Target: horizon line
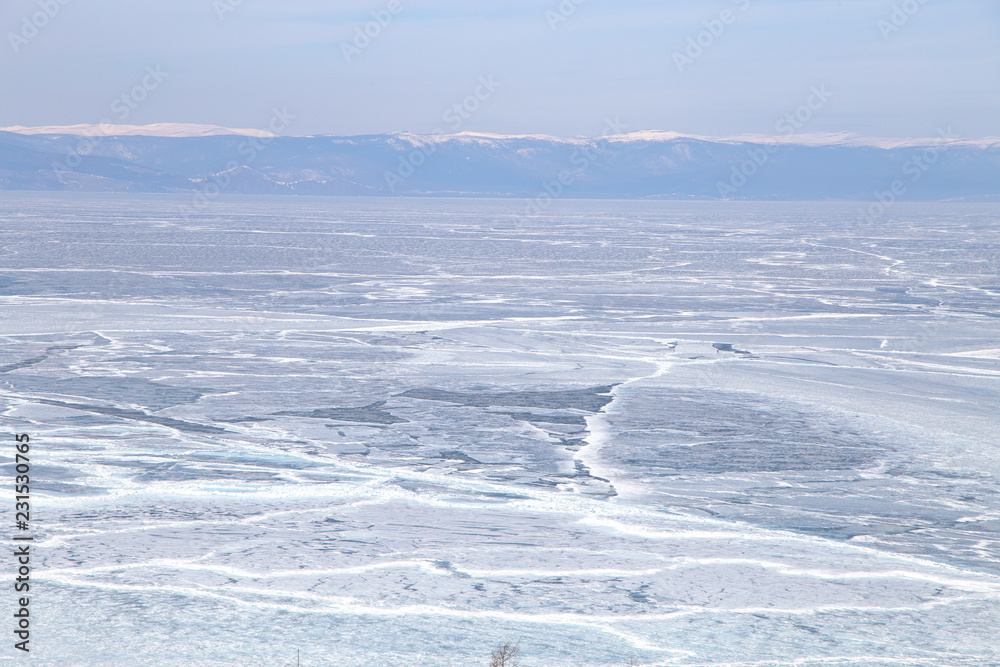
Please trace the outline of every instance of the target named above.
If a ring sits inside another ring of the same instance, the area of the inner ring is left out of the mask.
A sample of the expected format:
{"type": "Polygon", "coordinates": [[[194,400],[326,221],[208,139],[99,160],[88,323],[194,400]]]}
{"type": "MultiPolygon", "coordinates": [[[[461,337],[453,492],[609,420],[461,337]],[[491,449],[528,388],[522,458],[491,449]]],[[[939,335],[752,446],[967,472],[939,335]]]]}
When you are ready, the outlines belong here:
{"type": "Polygon", "coordinates": [[[938,137],[870,137],[847,131],[767,134],[759,133],[740,133],[725,135],[705,135],[669,130],[648,129],[591,136],[578,135],[570,137],[537,133],[499,133],[470,131],[418,133],[407,130],[347,135],[320,133],[304,135],[281,134],[253,128],[235,128],[209,124],[187,123],[155,123],[143,125],[97,123],[91,124],[28,126],[16,125],[0,128],[0,132],[30,136],[46,135],[51,136],[113,137],[140,136],[166,138],[191,138],[221,136],[242,136],[272,139],[279,138],[321,138],[360,139],[376,137],[394,137],[424,140],[482,139],[487,140],[521,139],[566,142],[589,142],[602,139],[616,142],[631,141],[667,141],[686,140],[722,143],[776,143],[820,146],[834,144],[898,148],[934,144],[971,144],[985,146],[1000,144],[1000,137],[968,137],[954,136],[949,129],[940,129],[938,137]]]}

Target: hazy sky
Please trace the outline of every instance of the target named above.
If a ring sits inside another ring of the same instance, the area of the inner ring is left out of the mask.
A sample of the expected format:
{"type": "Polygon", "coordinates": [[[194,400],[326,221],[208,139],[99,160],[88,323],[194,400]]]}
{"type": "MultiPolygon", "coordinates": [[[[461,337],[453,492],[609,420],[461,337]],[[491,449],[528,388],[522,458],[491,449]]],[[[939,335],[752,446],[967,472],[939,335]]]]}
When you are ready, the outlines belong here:
{"type": "Polygon", "coordinates": [[[543,133],[564,136],[601,134],[607,118],[618,118],[629,130],[660,129],[711,135],[751,132],[775,133],[776,121],[798,110],[802,131],[848,131],[877,136],[932,136],[943,126],[964,137],[1000,136],[1000,1],[996,0],[563,0],[298,0],[5,0],[0,9],[0,126],[94,123],[107,119],[134,124],[185,122],[264,128],[277,107],[294,115],[284,134],[361,134],[403,130],[429,133],[437,128],[506,133],[543,133]],[[369,24],[370,43],[355,38],[376,12],[387,25],[369,24]]]}

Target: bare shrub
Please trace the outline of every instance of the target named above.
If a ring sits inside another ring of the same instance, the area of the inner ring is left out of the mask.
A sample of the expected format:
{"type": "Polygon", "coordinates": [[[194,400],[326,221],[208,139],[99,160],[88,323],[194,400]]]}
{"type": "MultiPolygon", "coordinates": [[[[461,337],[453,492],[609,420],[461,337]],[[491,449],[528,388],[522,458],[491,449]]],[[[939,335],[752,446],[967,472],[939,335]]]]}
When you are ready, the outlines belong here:
{"type": "Polygon", "coordinates": [[[509,641],[498,646],[491,654],[490,667],[516,667],[517,663],[517,659],[520,654],[520,647],[509,641]]]}

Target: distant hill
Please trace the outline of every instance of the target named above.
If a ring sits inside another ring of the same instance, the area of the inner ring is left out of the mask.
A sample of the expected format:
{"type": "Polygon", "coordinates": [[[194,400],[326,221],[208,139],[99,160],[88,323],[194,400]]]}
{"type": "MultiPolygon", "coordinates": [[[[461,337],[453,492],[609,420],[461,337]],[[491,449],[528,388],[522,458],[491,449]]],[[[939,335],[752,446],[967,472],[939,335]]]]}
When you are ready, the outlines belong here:
{"type": "Polygon", "coordinates": [[[879,197],[914,200],[1000,200],[1000,139],[868,139],[845,134],[707,137],[648,131],[593,138],[558,138],[540,135],[507,136],[467,133],[440,135],[391,134],[349,137],[324,136],[277,137],[266,132],[197,125],[162,124],[155,126],[74,126],[70,128],[7,128],[0,132],[0,189],[106,192],[170,192],[254,194],[453,196],[523,197],[543,205],[550,197],[796,200],[873,200],[879,197]]]}

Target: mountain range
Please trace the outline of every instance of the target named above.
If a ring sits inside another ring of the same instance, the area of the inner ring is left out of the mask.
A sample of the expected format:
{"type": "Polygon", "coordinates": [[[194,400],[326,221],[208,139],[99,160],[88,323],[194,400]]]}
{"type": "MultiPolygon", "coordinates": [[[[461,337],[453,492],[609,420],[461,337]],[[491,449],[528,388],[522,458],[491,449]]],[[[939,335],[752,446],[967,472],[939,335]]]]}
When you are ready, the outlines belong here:
{"type": "Polygon", "coordinates": [[[0,190],[175,193],[209,196],[220,194],[374,195],[518,197],[540,207],[553,198],[637,198],[771,200],[1000,200],[1000,139],[961,139],[944,132],[932,139],[871,139],[849,134],[803,134],[708,137],[656,131],[623,133],[591,138],[560,138],[541,135],[499,135],[472,133],[421,135],[406,132],[359,136],[277,136],[266,131],[233,129],[204,125],[163,124],[147,126],[0,127],[0,190]]]}

